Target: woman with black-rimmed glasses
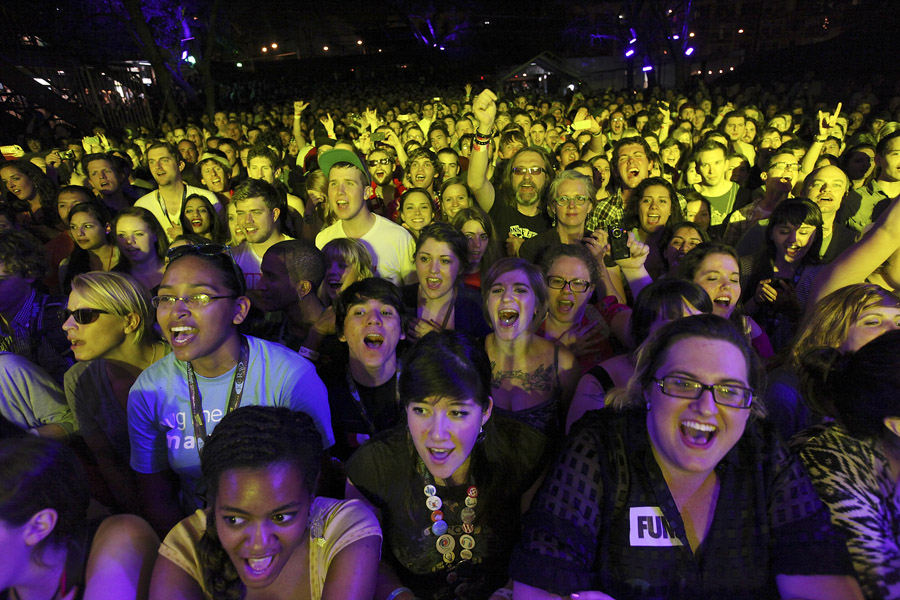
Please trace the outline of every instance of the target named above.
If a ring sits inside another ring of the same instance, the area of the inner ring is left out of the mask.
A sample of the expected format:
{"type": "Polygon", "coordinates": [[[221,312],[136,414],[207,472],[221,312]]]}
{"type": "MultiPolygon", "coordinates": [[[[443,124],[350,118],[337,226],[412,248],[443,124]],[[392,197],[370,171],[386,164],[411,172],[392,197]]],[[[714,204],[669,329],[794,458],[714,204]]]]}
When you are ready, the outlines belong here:
{"type": "Polygon", "coordinates": [[[216,245],[187,245],[173,249],[158,295],[152,299],[162,333],[174,351],[143,372],[132,387],[128,400],[128,419],[131,444],[131,467],[136,471],[145,513],[156,530],[162,535],[186,515],[202,506],[199,451],[206,437],[225,414],[244,404],[284,406],[309,414],[314,420],[327,448],[333,441],[326,390],[310,362],[282,346],[240,334],[238,328],[250,309],[243,276],[231,256],[230,247],[216,245]]]}
{"type": "Polygon", "coordinates": [[[563,451],[524,518],[524,533],[510,563],[517,599],[571,598],[628,600],[642,598],[798,598],[815,599],[862,598],[842,536],[831,523],[828,511],[817,497],[798,459],[786,451],[772,428],[758,418],[765,414],[756,394],[765,385],[761,364],[744,336],[733,324],[716,315],[696,315],[673,321],[652,334],[639,350],[635,373],[626,389],[609,395],[607,405],[614,410],[590,411],[573,427],[563,451]]]}

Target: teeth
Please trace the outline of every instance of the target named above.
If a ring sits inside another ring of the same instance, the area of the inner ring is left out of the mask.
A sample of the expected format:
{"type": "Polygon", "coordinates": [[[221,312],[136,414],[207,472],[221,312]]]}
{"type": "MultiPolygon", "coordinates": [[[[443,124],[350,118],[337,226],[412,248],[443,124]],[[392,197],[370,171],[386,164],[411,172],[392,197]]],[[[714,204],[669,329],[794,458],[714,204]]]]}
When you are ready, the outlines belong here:
{"type": "Polygon", "coordinates": [[[269,556],[264,558],[258,559],[247,559],[248,564],[250,567],[250,569],[258,573],[265,571],[269,566],[273,560],[273,556],[269,556]]]}
{"type": "Polygon", "coordinates": [[[682,422],[681,425],[684,427],[693,429],[708,433],[716,431],[717,427],[713,425],[701,423],[694,421],[687,420],[682,422]]]}
{"type": "Polygon", "coordinates": [[[176,326],[169,329],[173,332],[175,333],[182,332],[188,332],[195,331],[196,329],[192,327],[184,326],[176,326]]]}

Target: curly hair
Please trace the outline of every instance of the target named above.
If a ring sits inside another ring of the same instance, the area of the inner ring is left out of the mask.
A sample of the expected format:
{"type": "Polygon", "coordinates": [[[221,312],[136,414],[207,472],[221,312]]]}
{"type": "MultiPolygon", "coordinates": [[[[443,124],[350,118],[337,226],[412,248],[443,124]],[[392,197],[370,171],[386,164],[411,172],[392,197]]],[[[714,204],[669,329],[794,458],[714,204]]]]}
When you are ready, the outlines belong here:
{"type": "Polygon", "coordinates": [[[56,205],[58,187],[41,169],[29,161],[25,160],[16,160],[7,162],[0,166],[0,170],[14,168],[30,179],[41,204],[43,224],[52,228],[60,222],[56,205]]]}
{"type": "Polygon", "coordinates": [[[321,437],[310,415],[283,407],[245,406],[235,410],[224,417],[210,436],[201,453],[201,468],[207,491],[208,512],[206,530],[197,544],[197,552],[206,590],[217,600],[241,600],[246,591],[235,567],[218,538],[214,510],[220,480],[226,472],[236,469],[263,469],[272,465],[286,463],[296,467],[302,476],[302,485],[313,497],[322,459],[323,448],[321,437]]]}

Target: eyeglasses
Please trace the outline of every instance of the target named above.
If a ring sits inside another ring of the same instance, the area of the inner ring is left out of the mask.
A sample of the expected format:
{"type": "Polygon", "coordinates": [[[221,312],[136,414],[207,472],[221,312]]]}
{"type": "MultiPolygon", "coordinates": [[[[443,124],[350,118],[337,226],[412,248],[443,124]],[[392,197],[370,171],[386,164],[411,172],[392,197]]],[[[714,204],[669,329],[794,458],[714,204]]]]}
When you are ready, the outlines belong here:
{"type": "Polygon", "coordinates": [[[578,206],[582,206],[591,199],[585,195],[578,195],[576,196],[561,196],[555,199],[555,202],[560,206],[564,206],[568,205],[572,200],[578,206]]]}
{"type": "Polygon", "coordinates": [[[587,291],[592,284],[590,281],[579,279],[567,280],[558,276],[547,276],[547,284],[550,289],[564,289],[567,284],[571,291],[577,293],[582,293],[587,291]]]}
{"type": "Polygon", "coordinates": [[[64,309],[60,309],[60,315],[64,323],[70,317],[74,317],[74,319],[77,324],[84,325],[94,323],[98,319],[100,314],[112,314],[108,311],[94,308],[83,308],[74,310],[64,309]]]}
{"type": "Polygon", "coordinates": [[[516,175],[533,175],[538,173],[542,173],[546,174],[548,172],[542,167],[518,167],[518,166],[511,169],[512,173],[516,175]]]}
{"type": "Polygon", "coordinates": [[[169,248],[166,254],[166,258],[168,263],[184,256],[207,256],[214,257],[223,256],[228,263],[235,277],[235,281],[238,287],[238,296],[243,296],[246,292],[246,282],[243,273],[238,266],[235,260],[230,246],[219,244],[187,244],[173,248],[169,248]]]}
{"type": "Polygon", "coordinates": [[[704,390],[712,392],[715,403],[735,408],[746,409],[750,408],[753,400],[753,390],[742,386],[731,384],[722,384],[708,385],[689,378],[669,375],[662,378],[653,380],[661,389],[664,394],[673,397],[688,399],[698,399],[704,390]]]}
{"type": "Polygon", "coordinates": [[[789,171],[798,171],[799,173],[800,167],[800,163],[775,162],[770,164],[770,168],[773,167],[784,170],[789,171]]]}
{"type": "Polygon", "coordinates": [[[193,310],[202,309],[209,305],[213,300],[228,298],[236,298],[239,296],[233,295],[212,295],[201,293],[183,297],[179,297],[167,295],[156,296],[151,299],[152,306],[157,309],[161,307],[165,310],[171,310],[179,300],[183,302],[186,307],[193,310]]]}
{"type": "Polygon", "coordinates": [[[391,164],[391,160],[387,158],[381,158],[383,159],[378,159],[366,160],[367,164],[371,167],[375,167],[379,165],[387,165],[391,164]]]}

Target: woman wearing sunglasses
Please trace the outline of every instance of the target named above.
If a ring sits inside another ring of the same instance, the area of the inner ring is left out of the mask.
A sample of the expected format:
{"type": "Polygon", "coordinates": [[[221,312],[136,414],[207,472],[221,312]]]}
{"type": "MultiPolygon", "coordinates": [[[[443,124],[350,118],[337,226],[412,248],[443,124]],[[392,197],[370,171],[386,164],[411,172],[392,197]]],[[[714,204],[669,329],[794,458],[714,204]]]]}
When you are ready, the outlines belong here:
{"type": "Polygon", "coordinates": [[[154,528],[163,535],[185,516],[203,505],[199,452],[206,438],[223,416],[241,405],[285,406],[311,415],[326,447],[334,444],[326,390],[311,363],[283,346],[240,334],[238,327],[245,320],[250,307],[243,276],[225,245],[186,246],[173,249],[157,296],[152,299],[162,333],[174,351],[140,374],[128,396],[128,419],[131,444],[131,466],[136,472],[144,511],[154,528]]]}
{"type": "Polygon", "coordinates": [[[111,505],[112,509],[141,515],[134,475],[128,465],[130,454],[126,410],[129,389],[145,369],[171,351],[154,331],[155,318],[151,312],[149,294],[144,286],[128,276],[118,273],[92,272],[74,277],[63,327],[77,363],[66,372],[64,383],[67,402],[76,417],[80,432],[96,462],[105,487],[92,490],[94,496],[111,505]]]}
{"type": "Polygon", "coordinates": [[[772,428],[758,418],[765,414],[755,395],[763,386],[764,375],[759,360],[744,336],[733,324],[716,315],[696,315],[673,321],[652,334],[639,351],[635,373],[626,389],[609,395],[607,404],[614,410],[590,411],[573,428],[564,450],[525,517],[523,537],[510,562],[517,600],[567,597],[631,599],[644,598],[754,598],[862,599],[844,541],[831,523],[828,511],[816,495],[798,459],[785,451],[772,428]]]}

